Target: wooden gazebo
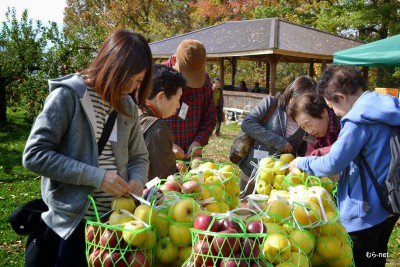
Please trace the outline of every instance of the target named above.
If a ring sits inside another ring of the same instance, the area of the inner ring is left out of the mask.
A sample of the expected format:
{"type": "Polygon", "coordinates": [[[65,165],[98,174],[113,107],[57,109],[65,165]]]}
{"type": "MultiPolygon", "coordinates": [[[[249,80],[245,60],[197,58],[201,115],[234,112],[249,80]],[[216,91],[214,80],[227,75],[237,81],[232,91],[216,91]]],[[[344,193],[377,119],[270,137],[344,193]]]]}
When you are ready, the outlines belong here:
{"type": "Polygon", "coordinates": [[[276,67],[279,62],[302,63],[310,63],[309,75],[314,76],[313,63],[321,63],[322,69],[329,63],[333,62],[333,54],[337,51],[354,47],[364,43],[290,22],[277,18],[269,18],[263,19],[236,21],[230,21],[159,41],[150,44],[154,59],[165,59],[174,54],[180,42],[185,39],[196,39],[204,43],[207,51],[207,60],[212,61],[218,61],[220,65],[220,77],[224,77],[224,61],[227,60],[231,62],[232,66],[232,85],[234,84],[235,68],[237,60],[248,60],[265,62],[267,67],[266,76],[266,82],[269,88],[271,95],[275,95],[276,91],[275,85],[276,75],[276,67]]]}

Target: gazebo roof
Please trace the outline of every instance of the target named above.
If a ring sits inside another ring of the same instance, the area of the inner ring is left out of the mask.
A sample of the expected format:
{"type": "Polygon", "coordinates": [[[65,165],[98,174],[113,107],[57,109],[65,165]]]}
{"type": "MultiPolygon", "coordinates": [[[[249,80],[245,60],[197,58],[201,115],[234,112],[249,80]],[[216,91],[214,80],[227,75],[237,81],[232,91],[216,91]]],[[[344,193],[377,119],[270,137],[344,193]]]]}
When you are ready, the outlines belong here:
{"type": "Polygon", "coordinates": [[[174,54],[180,42],[185,39],[196,39],[204,43],[207,51],[207,59],[227,58],[234,57],[241,59],[252,60],[263,60],[268,55],[276,54],[281,56],[279,62],[323,62],[321,61],[332,62],[334,52],[354,47],[364,43],[290,22],[277,18],[269,18],[267,19],[261,19],[237,21],[230,21],[152,43],[150,45],[154,58],[159,59],[167,58],[174,54]]]}

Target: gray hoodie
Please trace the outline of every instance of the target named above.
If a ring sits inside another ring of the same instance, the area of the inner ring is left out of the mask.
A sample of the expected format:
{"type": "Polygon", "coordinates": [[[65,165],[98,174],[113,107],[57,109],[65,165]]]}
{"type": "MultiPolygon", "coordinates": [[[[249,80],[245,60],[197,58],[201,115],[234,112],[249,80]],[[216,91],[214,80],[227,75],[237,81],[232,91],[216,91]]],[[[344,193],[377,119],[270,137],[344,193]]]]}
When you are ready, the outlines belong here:
{"type": "MultiPolygon", "coordinates": [[[[82,219],[89,205],[88,196],[95,188],[100,189],[106,170],[98,168],[97,146],[94,131],[96,127],[95,115],[89,94],[86,94],[86,86],[82,78],[76,74],[63,77],[49,81],[50,94],[47,98],[42,111],[36,119],[27,141],[23,156],[23,165],[28,169],[42,175],[41,191],[43,199],[49,207],[49,211],[42,214],[44,222],[61,237],[66,239],[71,235],[75,228],[82,219]]],[[[129,96],[122,98],[122,105],[132,118],[119,113],[116,120],[117,130],[117,142],[111,142],[116,160],[118,174],[127,181],[134,179],[143,186],[147,183],[148,166],[149,168],[148,153],[143,138],[138,117],[137,107],[129,96]]]]}

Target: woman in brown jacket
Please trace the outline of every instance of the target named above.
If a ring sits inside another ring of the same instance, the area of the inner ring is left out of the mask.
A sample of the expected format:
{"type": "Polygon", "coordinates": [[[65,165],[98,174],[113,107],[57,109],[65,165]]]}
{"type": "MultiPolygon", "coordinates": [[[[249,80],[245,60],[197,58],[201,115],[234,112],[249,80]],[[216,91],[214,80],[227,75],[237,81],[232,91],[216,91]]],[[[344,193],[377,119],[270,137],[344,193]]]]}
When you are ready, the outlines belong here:
{"type": "Polygon", "coordinates": [[[149,159],[150,163],[148,177],[149,181],[156,177],[163,179],[177,172],[176,161],[175,155],[173,151],[173,146],[174,142],[172,132],[166,123],[162,119],[170,117],[176,113],[180,106],[180,99],[182,94],[182,90],[186,87],[186,81],[180,73],[169,67],[159,64],[155,64],[153,70],[153,84],[152,89],[147,98],[145,108],[141,110],[140,121],[145,141],[149,154],[149,159]]]}

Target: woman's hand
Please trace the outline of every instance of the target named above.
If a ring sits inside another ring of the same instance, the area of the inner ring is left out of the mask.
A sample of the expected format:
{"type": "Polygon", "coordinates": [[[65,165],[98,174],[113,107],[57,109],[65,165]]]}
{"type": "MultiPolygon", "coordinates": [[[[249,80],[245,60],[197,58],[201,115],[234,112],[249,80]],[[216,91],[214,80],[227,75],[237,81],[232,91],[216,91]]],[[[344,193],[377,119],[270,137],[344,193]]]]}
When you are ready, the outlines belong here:
{"type": "Polygon", "coordinates": [[[188,151],[186,155],[186,159],[189,160],[195,157],[202,157],[202,152],[203,150],[200,143],[196,141],[195,141],[189,146],[188,151]]]}
{"type": "Polygon", "coordinates": [[[185,154],[185,153],[181,147],[176,144],[173,144],[173,148],[172,149],[175,155],[175,158],[178,160],[185,160],[186,155],[185,154]]]}
{"type": "Polygon", "coordinates": [[[115,196],[128,195],[131,191],[131,186],[122,178],[116,173],[108,171],[107,170],[103,179],[103,182],[101,186],[101,190],[113,196],[115,196]]]}
{"type": "Polygon", "coordinates": [[[289,163],[289,171],[293,170],[291,169],[297,168],[298,161],[303,157],[298,157],[296,158],[289,163]]]}
{"type": "Polygon", "coordinates": [[[131,192],[136,195],[138,196],[142,196],[143,192],[143,188],[144,189],[137,181],[133,180],[132,180],[128,182],[130,183],[129,184],[131,188],[131,192]]]}

